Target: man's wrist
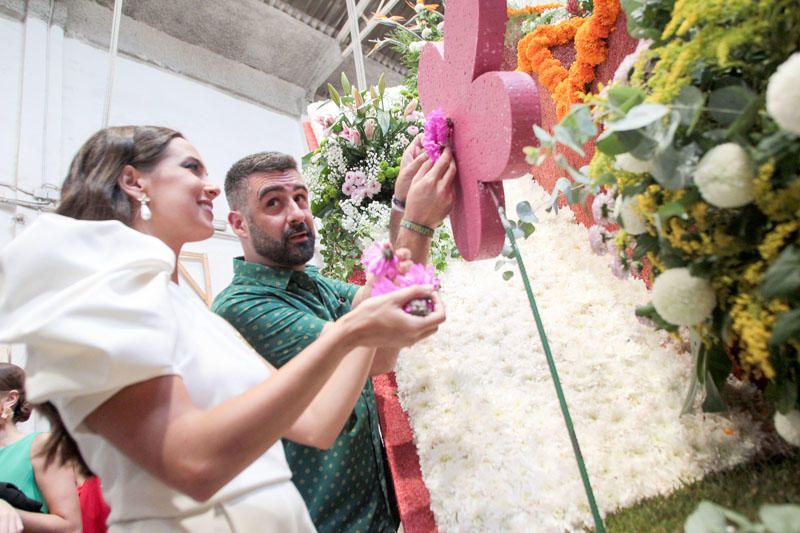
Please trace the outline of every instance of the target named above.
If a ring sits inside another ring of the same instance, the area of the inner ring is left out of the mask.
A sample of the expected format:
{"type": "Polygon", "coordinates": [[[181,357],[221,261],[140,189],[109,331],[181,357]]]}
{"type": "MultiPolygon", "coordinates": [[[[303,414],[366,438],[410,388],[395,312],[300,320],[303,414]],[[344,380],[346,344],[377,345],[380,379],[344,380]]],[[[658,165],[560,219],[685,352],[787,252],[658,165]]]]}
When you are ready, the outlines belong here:
{"type": "Polygon", "coordinates": [[[433,237],[434,233],[434,229],[428,226],[414,221],[407,218],[403,218],[400,222],[400,226],[406,229],[424,236],[429,238],[433,237]]]}

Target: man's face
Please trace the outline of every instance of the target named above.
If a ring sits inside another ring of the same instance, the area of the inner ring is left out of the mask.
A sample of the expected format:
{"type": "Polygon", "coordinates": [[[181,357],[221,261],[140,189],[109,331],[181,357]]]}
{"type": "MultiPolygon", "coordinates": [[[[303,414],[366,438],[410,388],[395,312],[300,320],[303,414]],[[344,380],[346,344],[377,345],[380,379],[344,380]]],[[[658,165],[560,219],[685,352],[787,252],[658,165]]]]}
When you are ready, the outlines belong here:
{"type": "Polygon", "coordinates": [[[264,259],[266,264],[286,268],[302,268],[314,254],[315,234],[313,220],[309,207],[308,192],[303,178],[296,169],[264,173],[254,173],[248,177],[248,207],[246,217],[251,245],[256,253],[264,259]]]}

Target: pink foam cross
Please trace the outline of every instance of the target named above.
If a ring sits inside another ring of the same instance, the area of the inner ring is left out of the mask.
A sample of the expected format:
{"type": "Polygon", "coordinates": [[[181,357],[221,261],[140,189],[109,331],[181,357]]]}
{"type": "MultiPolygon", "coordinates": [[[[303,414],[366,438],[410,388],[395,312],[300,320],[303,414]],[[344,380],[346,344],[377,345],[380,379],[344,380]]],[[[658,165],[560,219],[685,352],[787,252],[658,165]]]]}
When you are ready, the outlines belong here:
{"type": "Polygon", "coordinates": [[[456,243],[461,254],[467,260],[496,257],[502,249],[505,235],[489,189],[504,203],[502,180],[520,177],[529,171],[522,149],[526,145],[534,144],[531,126],[540,121],[539,98],[536,84],[528,74],[519,72],[501,72],[507,12],[506,0],[448,0],[446,9],[445,38],[444,43],[428,43],[423,50],[419,67],[418,88],[423,109],[427,114],[439,107],[454,124],[452,144],[458,167],[458,183],[455,204],[450,216],[456,243]]]}

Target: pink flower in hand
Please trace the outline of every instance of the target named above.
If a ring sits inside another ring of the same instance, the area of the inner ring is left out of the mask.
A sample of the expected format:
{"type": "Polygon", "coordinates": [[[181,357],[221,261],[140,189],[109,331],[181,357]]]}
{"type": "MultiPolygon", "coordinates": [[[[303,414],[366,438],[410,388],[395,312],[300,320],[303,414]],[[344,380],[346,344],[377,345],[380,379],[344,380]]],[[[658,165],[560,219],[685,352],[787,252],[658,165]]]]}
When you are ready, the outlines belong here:
{"type": "Polygon", "coordinates": [[[423,145],[431,160],[434,162],[439,158],[444,147],[447,144],[449,136],[449,129],[448,122],[441,108],[437,108],[429,114],[426,121],[423,141],[423,145]]]}
{"type": "Polygon", "coordinates": [[[365,251],[360,262],[364,265],[366,273],[371,274],[377,278],[387,278],[392,281],[397,275],[397,269],[399,261],[392,248],[390,243],[378,243],[376,242],[365,251]]]}
{"type": "Polygon", "coordinates": [[[439,289],[439,281],[435,274],[434,266],[430,265],[424,265],[415,263],[406,274],[403,274],[395,278],[395,283],[401,288],[417,285],[432,285],[435,289],[439,289]]]}
{"type": "Polygon", "coordinates": [[[399,288],[392,282],[388,279],[384,277],[381,277],[376,279],[373,285],[371,293],[372,296],[378,296],[386,294],[393,292],[399,288]]]}
{"type": "MultiPolygon", "coordinates": [[[[398,260],[391,247],[390,243],[375,243],[365,251],[362,261],[368,274],[373,274],[374,280],[371,295],[377,296],[389,293],[399,289],[416,285],[431,285],[438,289],[440,281],[436,278],[433,266],[414,264],[406,274],[398,275],[398,260]]],[[[434,310],[433,300],[427,298],[410,300],[404,307],[404,311],[410,314],[420,316],[426,316],[434,310]]]]}

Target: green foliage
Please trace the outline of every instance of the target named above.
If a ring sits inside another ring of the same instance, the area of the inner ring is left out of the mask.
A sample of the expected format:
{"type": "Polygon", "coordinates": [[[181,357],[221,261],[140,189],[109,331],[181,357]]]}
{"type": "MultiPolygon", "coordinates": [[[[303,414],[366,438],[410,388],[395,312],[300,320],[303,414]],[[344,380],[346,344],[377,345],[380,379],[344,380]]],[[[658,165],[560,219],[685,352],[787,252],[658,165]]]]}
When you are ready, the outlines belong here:
{"type": "MultiPolygon", "coordinates": [[[[779,64],[800,48],[800,13],[785,0],[760,0],[719,3],[674,2],[670,0],[622,0],[632,35],[655,40],[637,63],[630,84],[611,85],[602,96],[591,97],[588,105],[577,106],[551,132],[533,128],[538,145],[524,149],[528,162],[539,166],[550,158],[567,173],[556,181],[549,207],[557,210],[559,202],[582,203],[591,195],[606,194],[626,202],[628,217],[639,216],[647,232],[635,236],[609,229],[618,261],[625,269],[650,260],[653,277],[668,268],[687,266],[693,275],[708,280],[717,293],[717,306],[712,317],[692,329],[702,336],[694,351],[699,366],[685,405],[692,406],[697,393],[705,395],[704,409],[721,409],[718,392],[734,358],[745,378],[761,381],[768,376],[767,395],[776,406],[799,405],[800,362],[798,337],[800,301],[800,230],[793,223],[800,212],[800,137],[782,132],[765,110],[766,83],[779,64]],[[694,182],[695,171],[706,153],[724,143],[736,143],[746,151],[756,174],[752,188],[754,201],[732,210],[708,203],[694,182]],[[562,154],[568,150],[581,155],[589,128],[583,126],[587,117],[603,129],[596,141],[597,150],[589,170],[573,168],[562,154]],[[774,27],[783,28],[785,43],[773,32],[774,27]]],[[[663,329],[664,321],[644,307],[639,314],[663,329]]]]}
{"type": "Polygon", "coordinates": [[[785,505],[765,504],[759,510],[760,523],[752,522],[742,515],[726,508],[704,500],[686,521],[685,533],[728,533],[731,528],[740,533],[800,533],[800,505],[785,505]]]}
{"type": "Polygon", "coordinates": [[[628,33],[632,36],[638,39],[650,39],[654,40],[659,38],[664,28],[670,20],[674,0],[665,1],[661,0],[621,0],[621,5],[626,15],[628,23],[628,33]]]}
{"type": "MultiPolygon", "coordinates": [[[[360,264],[361,251],[373,241],[386,238],[392,197],[404,149],[424,125],[421,114],[411,109],[407,95],[388,96],[382,77],[376,87],[358,91],[342,73],[341,80],[342,92],[330,85],[329,92],[337,110],[335,115],[323,118],[326,127],[325,134],[318,149],[304,157],[302,163],[312,197],[311,213],[323,223],[319,231],[326,275],[343,280],[347,279],[360,264]],[[353,192],[354,179],[365,181],[362,185],[371,184],[375,187],[368,192],[353,192]]],[[[443,270],[447,262],[455,253],[455,244],[447,228],[442,226],[434,235],[431,252],[431,260],[438,270],[443,270]]]]}
{"type": "Polygon", "coordinates": [[[712,474],[699,481],[685,485],[668,495],[657,496],[643,500],[628,508],[615,511],[606,517],[606,526],[609,533],[645,532],[652,533],[671,533],[683,531],[688,518],[704,500],[733,509],[751,521],[759,520],[759,510],[765,503],[778,504],[800,504],[800,479],[797,475],[800,470],[800,453],[787,457],[776,457],[738,466],[728,471],[712,474]]]}

